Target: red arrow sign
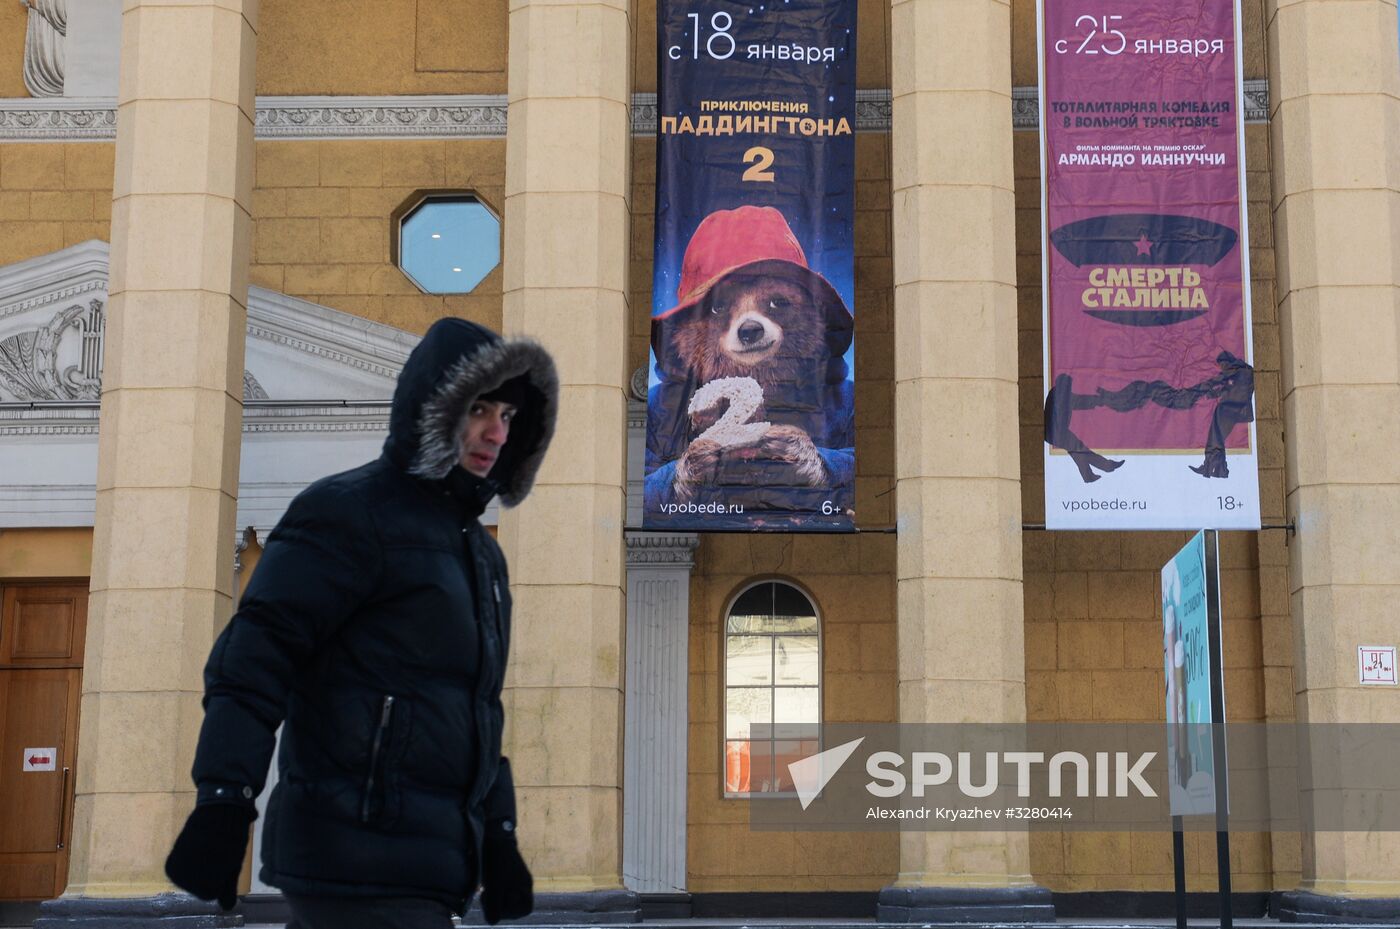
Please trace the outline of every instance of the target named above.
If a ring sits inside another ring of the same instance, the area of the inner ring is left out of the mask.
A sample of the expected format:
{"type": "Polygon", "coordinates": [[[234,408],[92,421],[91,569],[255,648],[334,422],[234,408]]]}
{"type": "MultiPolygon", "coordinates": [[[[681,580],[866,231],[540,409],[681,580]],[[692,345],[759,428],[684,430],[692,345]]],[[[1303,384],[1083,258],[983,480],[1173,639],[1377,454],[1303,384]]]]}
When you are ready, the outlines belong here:
{"type": "Polygon", "coordinates": [[[36,755],[29,756],[28,763],[35,766],[43,764],[49,764],[52,759],[48,756],[36,755]]]}

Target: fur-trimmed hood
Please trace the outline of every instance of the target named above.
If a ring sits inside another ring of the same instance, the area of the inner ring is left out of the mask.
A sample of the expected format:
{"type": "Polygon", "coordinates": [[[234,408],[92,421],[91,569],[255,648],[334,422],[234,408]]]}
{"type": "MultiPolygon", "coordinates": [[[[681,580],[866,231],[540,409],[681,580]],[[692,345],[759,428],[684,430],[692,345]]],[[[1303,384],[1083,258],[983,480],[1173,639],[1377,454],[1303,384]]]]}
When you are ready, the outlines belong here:
{"type": "Polygon", "coordinates": [[[504,507],[519,505],[531,488],[554,431],[558,405],[558,379],[553,360],[542,346],[530,339],[505,339],[484,327],[460,318],[444,318],[433,325],[410,355],[400,375],[394,395],[385,453],[397,466],[418,477],[437,481],[448,477],[459,460],[458,439],[472,401],[514,378],[524,378],[526,399],[512,423],[509,437],[490,475],[504,507]]]}

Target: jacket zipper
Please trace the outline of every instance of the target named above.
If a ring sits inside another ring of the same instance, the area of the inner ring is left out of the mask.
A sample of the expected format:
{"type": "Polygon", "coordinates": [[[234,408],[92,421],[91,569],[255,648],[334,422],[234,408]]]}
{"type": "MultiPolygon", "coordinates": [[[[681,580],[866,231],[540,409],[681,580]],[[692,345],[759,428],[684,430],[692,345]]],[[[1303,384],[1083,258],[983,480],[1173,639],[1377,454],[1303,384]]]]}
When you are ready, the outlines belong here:
{"type": "MultiPolygon", "coordinates": [[[[493,603],[486,603],[483,597],[476,601],[479,611],[494,606],[489,619],[484,615],[478,616],[479,643],[483,663],[493,663],[498,660],[501,644],[502,602],[499,578],[491,576],[491,572],[479,562],[475,551],[469,546],[465,551],[466,567],[478,591],[484,592],[484,584],[489,578],[493,603]]],[[[476,774],[468,796],[468,803],[478,803],[485,796],[485,753],[481,753],[476,774]]],[[[480,699],[485,698],[497,684],[486,673],[478,674],[474,696],[478,698],[476,710],[482,709],[480,699]]],[[[489,713],[475,712],[480,737],[490,743],[486,735],[489,731],[489,713]]],[[[483,543],[474,534],[480,531],[479,524],[474,524],[470,543],[472,547],[483,543]]]]}
{"type": "MultiPolygon", "coordinates": [[[[498,579],[492,579],[492,586],[494,601],[494,609],[490,624],[491,631],[490,636],[492,644],[491,650],[493,659],[499,663],[504,645],[502,637],[502,604],[498,579]]],[[[504,667],[503,664],[500,668],[500,674],[504,675],[504,667]]],[[[493,688],[501,683],[493,680],[493,688]]]]}
{"type": "Polygon", "coordinates": [[[383,699],[380,720],[372,744],[370,761],[364,796],[362,802],[361,821],[365,823],[369,822],[371,799],[375,783],[375,776],[379,757],[383,744],[384,737],[390,721],[395,698],[391,695],[386,695],[383,699]]]}

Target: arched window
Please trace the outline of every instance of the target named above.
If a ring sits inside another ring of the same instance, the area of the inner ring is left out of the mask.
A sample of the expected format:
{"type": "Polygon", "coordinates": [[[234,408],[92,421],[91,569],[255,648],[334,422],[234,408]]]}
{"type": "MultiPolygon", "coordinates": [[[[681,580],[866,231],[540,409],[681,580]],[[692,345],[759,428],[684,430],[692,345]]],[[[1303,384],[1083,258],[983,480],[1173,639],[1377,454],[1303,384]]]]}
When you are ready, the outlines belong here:
{"type": "Polygon", "coordinates": [[[817,729],[821,719],[819,622],[815,607],[805,594],[791,584],[766,580],[748,587],[736,598],[727,615],[724,639],[724,723],[725,795],[731,797],[780,794],[794,791],[787,764],[818,751],[817,729]]]}

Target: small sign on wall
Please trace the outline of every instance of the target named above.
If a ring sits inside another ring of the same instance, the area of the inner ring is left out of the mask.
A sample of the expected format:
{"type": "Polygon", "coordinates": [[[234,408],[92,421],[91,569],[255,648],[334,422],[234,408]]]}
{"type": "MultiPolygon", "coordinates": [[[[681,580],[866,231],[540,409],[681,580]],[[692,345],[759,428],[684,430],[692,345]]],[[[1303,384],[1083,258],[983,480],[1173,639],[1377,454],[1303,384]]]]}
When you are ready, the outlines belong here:
{"type": "Polygon", "coordinates": [[[56,770],[57,750],[53,746],[44,748],[23,748],[23,772],[51,772],[56,770]]]}
{"type": "Polygon", "coordinates": [[[1397,685],[1396,662],[1396,646],[1358,646],[1360,684],[1397,685]]]}

